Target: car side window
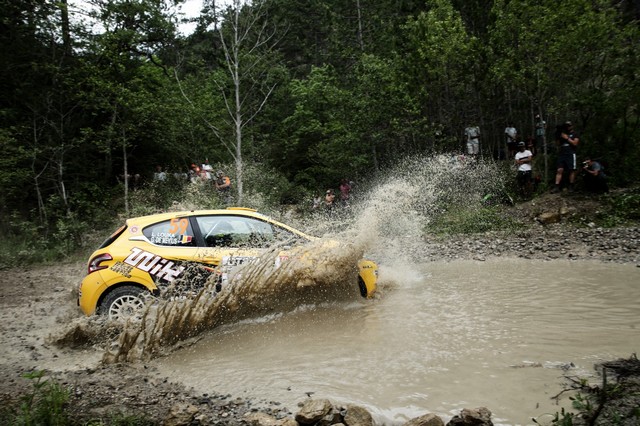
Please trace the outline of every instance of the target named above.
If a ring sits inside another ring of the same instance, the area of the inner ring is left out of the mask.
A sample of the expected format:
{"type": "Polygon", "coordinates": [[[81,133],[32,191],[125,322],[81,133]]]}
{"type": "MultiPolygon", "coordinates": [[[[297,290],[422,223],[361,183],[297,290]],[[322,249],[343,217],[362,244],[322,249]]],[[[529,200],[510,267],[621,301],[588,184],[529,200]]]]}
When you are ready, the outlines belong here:
{"type": "Polygon", "coordinates": [[[184,246],[191,247],[196,246],[194,235],[190,222],[188,218],[173,218],[173,219],[156,223],[148,226],[143,229],[143,233],[151,243],[163,246],[184,246]]]}
{"type": "Polygon", "coordinates": [[[195,218],[202,233],[206,247],[227,247],[250,248],[266,248],[278,242],[284,231],[290,238],[296,236],[290,232],[258,219],[240,216],[227,216],[218,215],[214,216],[199,216],[195,218]]]}

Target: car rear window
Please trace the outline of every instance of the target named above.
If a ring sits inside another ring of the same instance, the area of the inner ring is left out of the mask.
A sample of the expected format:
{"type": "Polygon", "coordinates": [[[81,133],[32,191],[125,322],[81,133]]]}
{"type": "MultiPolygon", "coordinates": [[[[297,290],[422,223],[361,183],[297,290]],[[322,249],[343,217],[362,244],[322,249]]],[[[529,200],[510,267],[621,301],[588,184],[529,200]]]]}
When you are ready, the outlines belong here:
{"type": "Polygon", "coordinates": [[[123,225],[119,228],[109,237],[103,242],[99,248],[100,249],[104,248],[108,246],[114,242],[127,228],[127,224],[123,225]]]}

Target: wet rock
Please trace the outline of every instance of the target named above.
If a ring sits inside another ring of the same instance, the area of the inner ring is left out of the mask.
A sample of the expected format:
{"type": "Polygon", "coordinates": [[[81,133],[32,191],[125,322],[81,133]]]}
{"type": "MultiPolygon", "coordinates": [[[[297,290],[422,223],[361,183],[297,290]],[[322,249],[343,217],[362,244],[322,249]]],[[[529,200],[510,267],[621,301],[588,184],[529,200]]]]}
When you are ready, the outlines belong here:
{"type": "Polygon", "coordinates": [[[272,416],[265,413],[256,412],[254,413],[249,413],[245,414],[244,418],[249,425],[254,426],[297,426],[298,424],[296,421],[290,418],[279,420],[272,416]]]}
{"type": "Polygon", "coordinates": [[[493,426],[491,419],[491,411],[484,407],[481,407],[473,409],[463,409],[460,414],[453,417],[446,426],[493,426]]]}
{"type": "Polygon", "coordinates": [[[544,212],[546,213],[542,213],[536,217],[536,221],[544,225],[555,223],[559,223],[561,219],[561,215],[560,212],[544,212]]]}
{"type": "Polygon", "coordinates": [[[434,414],[429,413],[409,420],[402,426],[444,426],[443,420],[438,416],[434,414]]]}
{"type": "Polygon", "coordinates": [[[179,403],[172,406],[168,415],[165,419],[162,424],[164,426],[185,426],[190,424],[195,417],[199,413],[199,409],[195,406],[190,404],[179,403]]]}
{"type": "Polygon", "coordinates": [[[354,405],[348,405],[344,419],[344,423],[348,426],[373,426],[374,422],[372,417],[368,410],[362,407],[354,405]]]}
{"type": "Polygon", "coordinates": [[[332,411],[332,405],[330,401],[326,399],[317,399],[315,400],[307,400],[303,405],[300,410],[295,416],[295,420],[299,423],[305,425],[309,425],[314,424],[322,419],[332,411]]]}
{"type": "Polygon", "coordinates": [[[342,423],[343,419],[343,417],[338,411],[337,412],[333,406],[331,412],[324,416],[321,420],[317,422],[315,426],[331,426],[336,425],[342,423]]]}

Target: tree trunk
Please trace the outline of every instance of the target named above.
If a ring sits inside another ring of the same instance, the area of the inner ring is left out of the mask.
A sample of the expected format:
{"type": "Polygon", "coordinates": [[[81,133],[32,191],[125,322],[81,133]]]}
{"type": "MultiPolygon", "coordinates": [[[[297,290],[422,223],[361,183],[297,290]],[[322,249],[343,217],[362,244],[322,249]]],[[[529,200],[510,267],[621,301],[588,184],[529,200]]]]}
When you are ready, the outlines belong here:
{"type": "Polygon", "coordinates": [[[126,136],[125,131],[126,130],[122,129],[122,139],[123,161],[124,183],[124,193],[125,213],[127,217],[129,214],[129,201],[128,197],[129,189],[129,177],[128,164],[126,144],[126,136]]]}

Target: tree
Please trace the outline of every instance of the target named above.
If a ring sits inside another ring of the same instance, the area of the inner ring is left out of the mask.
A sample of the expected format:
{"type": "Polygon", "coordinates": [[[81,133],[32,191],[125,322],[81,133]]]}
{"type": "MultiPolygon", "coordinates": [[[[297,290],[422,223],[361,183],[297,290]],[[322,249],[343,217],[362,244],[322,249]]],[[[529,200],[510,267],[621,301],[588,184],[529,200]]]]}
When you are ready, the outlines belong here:
{"type": "MultiPolygon", "coordinates": [[[[635,55],[623,55],[625,43],[634,39],[623,36],[619,26],[619,14],[608,1],[571,0],[558,3],[554,1],[534,1],[512,2],[497,0],[494,5],[495,23],[490,32],[490,42],[493,52],[491,73],[494,79],[505,87],[511,87],[514,93],[525,98],[528,104],[523,112],[529,113],[525,121],[533,128],[533,113],[555,116],[557,121],[563,122],[571,117],[579,123],[580,129],[585,132],[594,116],[620,94],[627,91],[620,86],[619,74],[625,69],[629,69],[627,61],[636,62],[635,55]]],[[[630,104],[626,103],[619,112],[607,111],[606,116],[620,116],[630,104]]],[[[626,32],[633,32],[637,41],[637,29],[626,28],[626,32]]]]}
{"type": "Polygon", "coordinates": [[[220,24],[216,20],[218,15],[214,15],[215,30],[218,34],[222,51],[224,55],[223,66],[224,74],[214,69],[210,77],[223,101],[226,111],[227,119],[218,124],[211,120],[207,120],[207,124],[234,161],[236,170],[236,186],[238,194],[238,203],[242,203],[243,195],[243,158],[245,129],[262,110],[278,83],[279,60],[274,50],[277,41],[277,29],[270,25],[263,1],[249,2],[235,0],[225,10],[223,14],[224,19],[220,24]]]}
{"type": "Polygon", "coordinates": [[[404,28],[407,32],[407,41],[404,65],[405,77],[417,97],[424,116],[431,122],[431,126],[437,129],[433,134],[438,135],[431,138],[432,148],[449,150],[458,148],[459,135],[467,124],[459,119],[459,111],[477,107],[477,100],[474,93],[474,68],[480,54],[475,37],[469,35],[458,12],[454,8],[449,0],[428,0],[429,10],[409,19],[404,28]]]}

